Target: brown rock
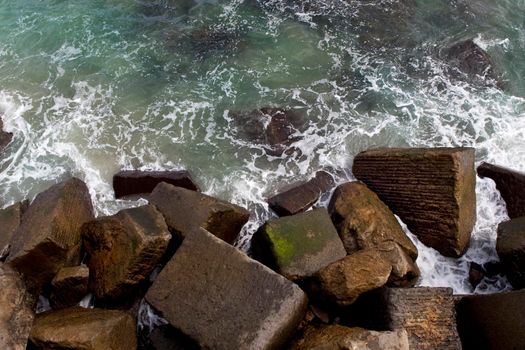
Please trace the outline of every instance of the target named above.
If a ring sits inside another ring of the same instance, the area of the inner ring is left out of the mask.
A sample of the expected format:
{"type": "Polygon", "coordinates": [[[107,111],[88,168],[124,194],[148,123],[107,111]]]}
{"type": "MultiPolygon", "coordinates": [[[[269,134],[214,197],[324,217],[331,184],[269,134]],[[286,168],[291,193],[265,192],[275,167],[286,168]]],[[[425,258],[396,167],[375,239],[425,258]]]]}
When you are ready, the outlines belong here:
{"type": "Polygon", "coordinates": [[[308,327],[300,339],[295,342],[291,345],[291,350],[355,350],[409,350],[409,346],[407,332],[403,329],[392,331],[386,331],[380,332],[362,329],[363,328],[350,328],[338,325],[329,325],[318,327],[308,327]]]}
{"type": "Polygon", "coordinates": [[[13,137],[13,135],[14,134],[3,131],[3,122],[0,114],[0,152],[10,143],[13,137]]]}
{"type": "Polygon", "coordinates": [[[507,211],[510,218],[517,218],[525,215],[525,173],[520,172],[499,166],[487,163],[482,163],[477,169],[478,175],[483,178],[487,177],[493,180],[496,184],[497,189],[506,203],[507,211]]]}
{"type": "Polygon", "coordinates": [[[474,148],[430,148],[386,149],[369,150],[358,154],[354,160],[353,171],[355,176],[362,181],[380,197],[389,207],[396,214],[405,222],[410,230],[425,244],[436,249],[443,255],[455,257],[461,256],[467,249],[476,218],[475,179],[474,164],[474,148]]]}
{"type": "Polygon", "coordinates": [[[25,289],[25,286],[19,274],[7,265],[0,263],[0,287],[1,291],[0,296],[0,348],[12,350],[25,350],[32,325],[34,315],[32,309],[32,305],[34,304],[34,300],[25,289]]]}
{"type": "Polygon", "coordinates": [[[392,267],[392,271],[389,279],[387,285],[395,287],[413,287],[417,282],[420,275],[420,271],[416,264],[398,244],[394,242],[385,242],[374,248],[379,251],[382,257],[389,261],[392,267]]]}
{"type": "Polygon", "coordinates": [[[525,329],[525,290],[500,293],[488,295],[473,295],[463,296],[457,304],[457,325],[459,334],[463,345],[463,349],[468,350],[507,350],[522,349],[525,342],[525,334],[522,329],[525,329]]]}
{"type": "Polygon", "coordinates": [[[202,349],[276,349],[287,341],[305,314],[307,306],[307,298],[299,287],[231,246],[202,229],[197,229],[201,232],[188,235],[173,257],[158,276],[146,295],[146,301],[158,311],[175,328],[196,341],[202,349]]]}
{"type": "Polygon", "coordinates": [[[390,262],[383,257],[376,249],[365,249],[352,254],[327,266],[314,275],[310,288],[315,298],[330,305],[347,306],[351,304],[362,294],[368,291],[381,287],[387,283],[392,269],[390,262]]]}
{"type": "Polygon", "coordinates": [[[113,216],[99,218],[85,224],[81,230],[85,248],[89,256],[87,264],[90,270],[90,288],[98,298],[114,301],[124,301],[133,294],[135,287],[147,278],[166,251],[171,235],[161,213],[152,205],[123,210],[113,216]]]}
{"type": "Polygon", "coordinates": [[[51,281],[61,267],[78,264],[80,259],[80,248],[81,242],[80,229],[83,224],[93,218],[93,209],[87,186],[80,179],[72,178],[50,188],[36,196],[24,215],[24,219],[15,233],[11,242],[11,252],[6,261],[24,275],[28,287],[32,292],[39,293],[44,285],[51,281]]]}
{"type": "Polygon", "coordinates": [[[250,214],[247,210],[241,207],[197,192],[174,186],[165,183],[161,183],[155,189],[151,195],[149,201],[156,206],[159,211],[163,214],[171,231],[183,237],[201,227],[227,242],[232,243],[236,238],[244,224],[248,221],[250,214]]]}
{"type": "Polygon", "coordinates": [[[291,188],[268,199],[269,207],[273,210],[280,216],[293,215],[305,211],[318,201],[321,195],[331,189],[335,184],[332,176],[326,172],[320,171],[316,173],[315,177],[305,183],[296,185],[291,188]]]}
{"type": "Polygon", "coordinates": [[[76,266],[72,267],[65,267],[61,269],[53,279],[51,283],[51,288],[50,303],[53,309],[65,308],[78,304],[87,293],[88,291],[89,269],[85,266],[76,266]]]}
{"type": "Polygon", "coordinates": [[[485,275],[485,271],[483,267],[475,262],[471,262],[470,264],[469,273],[469,282],[474,289],[476,288],[478,284],[482,281],[485,275]]]}
{"type": "Polygon", "coordinates": [[[346,256],[346,251],[325,208],[320,208],[295,215],[267,221],[254,235],[252,241],[252,248],[254,255],[257,259],[284,276],[294,281],[301,281],[309,277],[327,265],[346,256]]]}
{"type": "Polygon", "coordinates": [[[504,272],[507,276],[509,281],[515,289],[525,288],[525,217],[521,217],[498,224],[498,228],[496,249],[504,272]]]}
{"type": "Polygon", "coordinates": [[[0,209],[0,261],[4,261],[9,253],[10,247],[10,242],[14,233],[20,225],[22,218],[22,216],[29,204],[28,201],[24,201],[12,205],[4,209],[0,209]]]}
{"type": "Polygon", "coordinates": [[[55,311],[46,312],[37,315],[30,336],[30,340],[35,348],[45,350],[49,349],[74,350],[80,349],[91,350],[125,350],[136,349],[137,345],[136,334],[136,324],[132,317],[124,312],[115,310],[93,309],[86,309],[78,307],[74,307],[55,311]]]}
{"type": "Polygon", "coordinates": [[[351,254],[360,249],[371,248],[376,247],[385,242],[396,242],[404,249],[411,258],[415,260],[417,257],[417,249],[411,241],[403,231],[400,225],[395,217],[388,207],[379,199],[377,195],[360,182],[350,182],[338,186],[335,191],[329,205],[329,212],[348,253],[351,254]]]}
{"type": "Polygon", "coordinates": [[[199,191],[198,187],[193,181],[192,177],[188,171],[183,170],[181,171],[121,171],[113,176],[113,186],[116,198],[120,198],[125,196],[137,194],[150,194],[158,184],[162,182],[168,183],[174,186],[181,187],[195,191],[199,191]]]}

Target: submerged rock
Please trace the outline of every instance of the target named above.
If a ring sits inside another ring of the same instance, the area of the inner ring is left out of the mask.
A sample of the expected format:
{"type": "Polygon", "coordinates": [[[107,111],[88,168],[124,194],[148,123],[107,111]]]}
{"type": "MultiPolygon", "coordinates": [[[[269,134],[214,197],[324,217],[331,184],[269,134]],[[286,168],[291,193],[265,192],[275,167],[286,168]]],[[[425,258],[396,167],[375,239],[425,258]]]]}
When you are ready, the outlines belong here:
{"type": "Polygon", "coordinates": [[[18,273],[7,265],[0,263],[0,286],[1,290],[0,297],[0,348],[12,350],[25,350],[33,322],[34,313],[33,312],[34,299],[27,291],[23,281],[18,273]]]}
{"type": "Polygon", "coordinates": [[[168,183],[174,186],[186,188],[190,190],[199,191],[198,187],[194,182],[189,172],[184,170],[180,171],[138,171],[133,170],[129,171],[121,171],[113,176],[113,186],[116,198],[120,198],[125,196],[139,194],[150,194],[158,184],[162,182],[168,183]]]}
{"type": "Polygon", "coordinates": [[[515,289],[525,288],[525,215],[524,217],[516,218],[499,224],[497,232],[497,241],[496,248],[504,273],[506,274],[509,281],[515,289]]]}
{"type": "Polygon", "coordinates": [[[158,311],[172,326],[191,338],[203,349],[274,349],[285,344],[305,314],[307,306],[307,298],[299,287],[233,247],[202,229],[197,229],[201,232],[187,235],[182,244],[167,265],[160,273],[146,295],[146,301],[158,311]]]}
{"type": "Polygon", "coordinates": [[[519,172],[514,170],[499,166],[483,162],[477,169],[478,175],[483,178],[487,177],[493,180],[496,184],[496,188],[500,193],[506,204],[508,214],[510,218],[515,218],[525,216],[525,173],[519,172]]]}
{"type": "Polygon", "coordinates": [[[351,254],[360,249],[371,248],[376,247],[385,242],[395,242],[399,244],[411,258],[415,260],[418,254],[415,246],[403,231],[399,223],[389,208],[365,185],[359,182],[351,182],[340,185],[336,188],[329,205],[329,212],[348,253],[351,254]]]}
{"type": "Polygon", "coordinates": [[[254,255],[257,259],[284,276],[294,281],[300,281],[309,277],[324,267],[346,256],[346,252],[325,208],[321,208],[295,215],[267,221],[254,235],[252,242],[252,248],[254,255]]]}
{"type": "Polygon", "coordinates": [[[170,185],[166,183],[160,183],[152,193],[149,199],[150,203],[154,204],[157,208],[164,216],[167,224],[172,232],[183,238],[190,233],[195,231],[196,228],[201,227],[229,243],[233,243],[242,228],[249,218],[250,214],[247,210],[239,206],[187,189],[170,185]]]}
{"type": "Polygon", "coordinates": [[[46,312],[37,315],[32,328],[30,338],[33,348],[45,350],[49,349],[74,350],[80,349],[91,350],[125,350],[136,349],[137,345],[135,321],[130,315],[122,311],[98,309],[86,309],[78,307],[74,307],[55,311],[46,312]]]}
{"type": "Polygon", "coordinates": [[[354,159],[353,170],[354,175],[376,193],[387,206],[405,222],[410,230],[426,245],[436,249],[445,256],[458,257],[464,253],[468,246],[476,218],[476,207],[474,157],[474,148],[380,148],[359,153],[354,159]]]}
{"type": "Polygon", "coordinates": [[[87,264],[90,270],[90,288],[98,298],[115,302],[124,302],[132,296],[139,283],[147,279],[166,251],[171,237],[167,226],[161,213],[152,204],[141,207],[123,210],[111,217],[101,217],[85,224],[82,228],[82,235],[85,248],[89,256],[87,264]]]}
{"type": "Polygon", "coordinates": [[[319,171],[314,175],[316,176],[308,181],[308,182],[296,185],[289,189],[267,199],[269,207],[273,210],[280,216],[293,215],[305,211],[318,201],[321,195],[331,189],[335,183],[333,177],[328,173],[324,171],[319,171]]]}
{"type": "Polygon", "coordinates": [[[27,209],[29,202],[27,201],[16,203],[6,208],[0,210],[0,261],[4,261],[7,257],[9,253],[10,249],[10,243],[13,235],[20,225],[21,224],[22,216],[27,209]]]}
{"type": "Polygon", "coordinates": [[[76,177],[53,186],[36,196],[24,215],[24,219],[15,233],[11,241],[11,250],[7,262],[23,274],[29,289],[38,294],[45,285],[51,281],[61,267],[80,264],[81,226],[86,222],[94,218],[93,209],[87,185],[76,177]]]}
{"type": "Polygon", "coordinates": [[[291,350],[325,350],[344,349],[367,350],[409,350],[409,346],[407,332],[403,329],[392,331],[384,331],[380,332],[368,330],[361,328],[351,328],[338,325],[325,325],[327,326],[314,327],[310,326],[303,332],[302,336],[291,345],[291,350]]]}
{"type": "Polygon", "coordinates": [[[0,114],[0,152],[10,143],[13,137],[13,134],[8,132],[3,131],[3,122],[0,114]]]}
{"type": "Polygon", "coordinates": [[[73,267],[65,267],[59,270],[57,274],[51,282],[51,294],[49,298],[51,307],[55,309],[70,307],[78,304],[87,293],[88,292],[89,268],[85,266],[75,266],[73,267]]]}

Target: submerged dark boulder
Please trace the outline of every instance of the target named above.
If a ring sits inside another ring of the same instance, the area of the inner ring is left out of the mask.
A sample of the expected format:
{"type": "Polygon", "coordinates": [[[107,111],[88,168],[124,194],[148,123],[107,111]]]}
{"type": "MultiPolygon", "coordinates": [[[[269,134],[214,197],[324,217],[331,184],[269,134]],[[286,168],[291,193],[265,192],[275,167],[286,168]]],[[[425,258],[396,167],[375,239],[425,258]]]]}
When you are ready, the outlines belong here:
{"type": "Polygon", "coordinates": [[[0,114],[0,152],[10,143],[13,137],[13,134],[8,132],[5,132],[3,129],[3,122],[0,114]]]}
{"type": "Polygon", "coordinates": [[[165,182],[178,187],[182,187],[190,190],[199,191],[198,187],[194,182],[189,172],[184,170],[178,171],[147,171],[125,170],[119,172],[113,176],[113,186],[116,198],[120,198],[125,196],[139,194],[150,194],[158,184],[162,182],[165,182]]]}
{"type": "Polygon", "coordinates": [[[517,218],[501,223],[498,225],[496,249],[502,265],[504,273],[507,275],[509,281],[515,289],[520,289],[525,288],[525,216],[523,217],[517,218]]]}

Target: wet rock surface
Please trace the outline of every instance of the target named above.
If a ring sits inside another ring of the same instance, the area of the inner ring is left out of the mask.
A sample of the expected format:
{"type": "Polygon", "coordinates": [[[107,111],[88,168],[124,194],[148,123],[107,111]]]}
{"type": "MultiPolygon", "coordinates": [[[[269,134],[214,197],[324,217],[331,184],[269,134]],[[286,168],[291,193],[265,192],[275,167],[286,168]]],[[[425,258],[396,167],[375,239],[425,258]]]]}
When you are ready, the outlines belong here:
{"type": "Polygon", "coordinates": [[[480,282],[482,281],[485,276],[486,273],[484,267],[474,262],[471,262],[470,264],[468,280],[472,287],[475,289],[480,282]]]}
{"type": "Polygon", "coordinates": [[[496,188],[500,193],[506,204],[508,214],[510,218],[515,218],[525,216],[525,173],[520,172],[503,167],[487,163],[483,163],[477,167],[477,171],[478,175],[483,178],[487,177],[493,180],[496,184],[496,188]]]}
{"type": "Polygon", "coordinates": [[[248,211],[241,207],[197,192],[174,186],[165,183],[161,183],[155,189],[151,195],[149,201],[156,206],[159,211],[163,214],[167,224],[171,231],[181,237],[185,237],[195,231],[196,228],[201,227],[227,242],[232,243],[237,237],[241,229],[248,220],[250,215],[248,211]]]}
{"type": "Polygon", "coordinates": [[[434,248],[445,256],[458,257],[464,253],[468,246],[476,218],[475,174],[474,169],[474,148],[382,148],[361,152],[354,158],[353,171],[354,175],[376,193],[387,206],[405,222],[410,230],[426,245],[434,248]]]}
{"type": "Polygon", "coordinates": [[[93,209],[88,189],[85,183],[78,179],[72,178],[52,187],[36,196],[24,215],[24,219],[11,240],[11,251],[6,262],[24,275],[28,287],[32,292],[39,293],[42,288],[53,279],[59,269],[65,266],[77,265],[80,261],[81,234],[80,230],[82,225],[86,222],[93,219],[93,209]]]}
{"type": "Polygon", "coordinates": [[[89,268],[85,266],[75,266],[73,267],[65,267],[59,270],[57,274],[51,282],[51,294],[49,298],[51,307],[54,309],[64,308],[73,306],[79,303],[88,292],[89,268]]]}
{"type": "Polygon", "coordinates": [[[132,317],[124,312],[115,310],[93,309],[86,309],[78,307],[74,307],[55,311],[45,312],[36,316],[30,337],[32,349],[59,349],[64,350],[68,349],[105,350],[128,350],[137,348],[136,325],[132,317]]]}
{"type": "Polygon", "coordinates": [[[315,177],[305,183],[296,185],[291,188],[267,199],[270,208],[280,216],[293,215],[305,211],[318,201],[321,195],[331,189],[335,185],[333,177],[328,172],[320,171],[316,173],[315,177]]]}
{"type": "Polygon", "coordinates": [[[504,272],[506,274],[509,281],[515,289],[525,288],[525,217],[521,217],[501,223],[498,225],[496,249],[504,272]]]}
{"type": "Polygon", "coordinates": [[[403,231],[397,220],[389,208],[379,199],[377,195],[361,182],[351,182],[340,185],[336,188],[329,205],[329,212],[348,253],[350,254],[360,249],[371,248],[376,247],[385,242],[397,242],[407,253],[413,259],[417,258],[417,249],[411,241],[403,231]]]}
{"type": "Polygon", "coordinates": [[[128,171],[121,171],[113,176],[113,186],[116,198],[120,198],[126,196],[138,194],[150,194],[158,184],[162,182],[168,183],[174,186],[181,187],[191,190],[198,191],[198,187],[194,182],[189,172],[184,170],[180,171],[139,171],[132,170],[128,171]]]}
{"type": "Polygon", "coordinates": [[[25,350],[32,325],[34,315],[33,311],[34,299],[27,291],[24,283],[21,277],[17,272],[7,265],[0,263],[0,344],[0,349],[19,350],[25,350]]]}
{"type": "Polygon", "coordinates": [[[0,114],[0,152],[2,152],[5,147],[10,143],[13,137],[13,134],[8,132],[5,132],[3,129],[3,124],[2,117],[0,114]]]}
{"type": "Polygon", "coordinates": [[[206,231],[199,229],[200,233],[187,236],[173,257],[158,276],[146,295],[146,301],[152,306],[174,327],[197,342],[200,347],[218,349],[272,349],[283,345],[289,338],[305,314],[307,305],[307,298],[298,286],[272,271],[206,231]]]}
{"type": "Polygon", "coordinates": [[[23,202],[16,203],[6,208],[0,210],[0,261],[4,261],[7,257],[9,253],[10,249],[10,243],[13,235],[20,225],[24,212],[26,211],[29,204],[27,200],[23,202]]]}
{"type": "Polygon", "coordinates": [[[123,210],[113,216],[107,217],[102,217],[87,223],[82,228],[82,235],[85,248],[89,256],[87,261],[90,271],[90,288],[98,298],[115,302],[120,302],[132,296],[139,283],[147,279],[166,251],[171,237],[167,226],[161,213],[152,204],[141,207],[123,210]]]}
{"type": "Polygon", "coordinates": [[[346,256],[346,252],[326,209],[321,208],[292,216],[269,220],[255,233],[252,242],[252,251],[257,259],[284,276],[294,281],[300,281],[309,277],[324,267],[346,256]]]}

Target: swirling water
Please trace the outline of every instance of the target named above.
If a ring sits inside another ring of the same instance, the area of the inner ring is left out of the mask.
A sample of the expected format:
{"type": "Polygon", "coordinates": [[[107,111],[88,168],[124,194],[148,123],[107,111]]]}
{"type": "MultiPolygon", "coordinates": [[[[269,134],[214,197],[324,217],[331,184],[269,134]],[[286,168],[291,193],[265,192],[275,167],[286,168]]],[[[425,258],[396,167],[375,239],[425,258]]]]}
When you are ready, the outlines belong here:
{"type": "MultiPolygon", "coordinates": [[[[111,176],[120,169],[189,169],[205,192],[249,208],[254,213],[237,244],[247,250],[252,232],[272,215],[263,200],[281,186],[307,178],[320,168],[329,169],[340,183],[352,179],[351,160],[359,151],[376,146],[475,146],[478,162],[488,161],[525,171],[525,36],[525,0],[488,1],[402,0],[357,1],[229,0],[68,0],[0,0],[0,109],[7,130],[16,134],[0,162],[0,207],[34,195],[67,176],[74,175],[87,182],[99,216],[141,203],[115,200],[111,188],[111,176]],[[305,125],[292,155],[270,156],[257,144],[242,136],[233,113],[266,106],[276,106],[295,110],[305,115],[305,125]],[[442,50],[458,41],[472,38],[492,56],[496,70],[505,78],[504,91],[454,76],[442,50]]],[[[485,262],[497,258],[494,250],[496,225],[507,218],[505,208],[491,180],[477,179],[478,219],[468,253],[460,259],[447,259],[419,243],[422,285],[450,286],[458,293],[473,292],[466,279],[469,261],[485,262]]],[[[509,288],[503,277],[484,281],[475,292],[489,292],[509,288]]]]}

